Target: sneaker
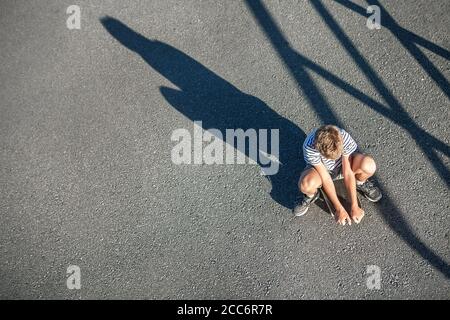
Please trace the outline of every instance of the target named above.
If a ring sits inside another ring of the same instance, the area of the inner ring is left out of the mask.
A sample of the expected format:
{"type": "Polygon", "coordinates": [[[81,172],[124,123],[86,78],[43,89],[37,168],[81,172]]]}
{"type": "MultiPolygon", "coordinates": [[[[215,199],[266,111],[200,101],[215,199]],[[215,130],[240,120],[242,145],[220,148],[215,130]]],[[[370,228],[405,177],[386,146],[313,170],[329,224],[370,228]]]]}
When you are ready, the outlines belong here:
{"type": "Polygon", "coordinates": [[[366,180],[363,184],[357,185],[357,190],[359,190],[368,200],[372,202],[376,202],[380,200],[382,196],[380,189],[373,184],[373,182],[366,180]]]}
{"type": "Polygon", "coordinates": [[[315,202],[319,197],[319,190],[317,190],[316,194],[312,197],[307,197],[306,195],[302,194],[297,198],[295,206],[293,210],[294,215],[298,217],[299,217],[305,214],[308,210],[311,204],[315,202]]]}

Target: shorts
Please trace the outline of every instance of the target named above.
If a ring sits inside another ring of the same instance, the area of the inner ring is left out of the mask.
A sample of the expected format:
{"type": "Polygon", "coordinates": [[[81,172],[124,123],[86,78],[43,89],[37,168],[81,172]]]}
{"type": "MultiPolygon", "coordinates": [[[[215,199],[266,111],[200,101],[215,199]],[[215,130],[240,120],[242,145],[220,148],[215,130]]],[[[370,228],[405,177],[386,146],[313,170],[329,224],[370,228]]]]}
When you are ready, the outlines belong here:
{"type": "MultiPolygon", "coordinates": [[[[340,180],[344,178],[342,170],[342,161],[341,164],[333,169],[334,170],[328,170],[329,173],[333,181],[334,180],[340,180]]],[[[358,147],[350,156],[351,158],[354,154],[361,153],[358,147]]],[[[311,168],[315,168],[312,165],[308,164],[307,164],[304,170],[306,171],[307,170],[311,168]]]]}
{"type": "MultiPolygon", "coordinates": [[[[332,170],[328,170],[329,173],[333,181],[334,180],[340,180],[344,178],[343,176],[342,169],[342,165],[339,165],[332,170]]],[[[308,164],[305,168],[304,171],[308,170],[312,168],[314,169],[314,167],[313,166],[308,164]]]]}

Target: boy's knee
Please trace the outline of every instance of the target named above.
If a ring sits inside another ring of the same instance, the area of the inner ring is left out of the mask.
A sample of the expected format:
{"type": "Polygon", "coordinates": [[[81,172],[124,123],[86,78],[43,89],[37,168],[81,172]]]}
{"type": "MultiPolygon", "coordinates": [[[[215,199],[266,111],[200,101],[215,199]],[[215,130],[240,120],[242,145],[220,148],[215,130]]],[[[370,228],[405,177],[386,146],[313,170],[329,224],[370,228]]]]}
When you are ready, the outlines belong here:
{"type": "Polygon", "coordinates": [[[373,158],[369,156],[365,156],[363,160],[361,165],[361,169],[367,174],[372,175],[375,173],[376,169],[376,164],[373,158]]]}
{"type": "Polygon", "coordinates": [[[303,177],[299,184],[299,185],[301,192],[306,193],[311,193],[315,191],[320,185],[320,184],[317,180],[313,175],[307,175],[303,177]]]}

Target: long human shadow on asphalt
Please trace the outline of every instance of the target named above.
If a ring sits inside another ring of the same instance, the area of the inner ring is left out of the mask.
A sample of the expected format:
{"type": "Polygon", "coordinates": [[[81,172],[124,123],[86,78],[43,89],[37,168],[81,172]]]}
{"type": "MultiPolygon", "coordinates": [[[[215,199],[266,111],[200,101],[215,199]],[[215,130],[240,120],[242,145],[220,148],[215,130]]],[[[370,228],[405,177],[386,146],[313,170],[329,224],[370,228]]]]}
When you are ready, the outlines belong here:
{"type": "MultiPolygon", "coordinates": [[[[218,129],[225,138],[225,129],[256,129],[279,129],[279,158],[281,162],[278,173],[266,176],[270,181],[272,187],[270,195],[278,203],[288,208],[292,208],[295,198],[298,193],[297,182],[304,165],[301,149],[305,134],[296,124],[278,114],[265,103],[259,99],[243,92],[221,77],[188,55],[173,47],[157,40],[151,40],[134,31],[118,20],[110,17],[103,17],[101,22],[106,30],[125,47],[141,56],[144,61],[178,88],[160,87],[160,92],[171,105],[182,114],[193,121],[202,121],[203,130],[218,129]]],[[[268,151],[272,150],[271,140],[268,136],[268,151]]],[[[244,155],[251,157],[247,147],[244,155]]],[[[260,158],[252,160],[261,165],[260,158]]]]}
{"type": "MultiPolygon", "coordinates": [[[[422,130],[411,119],[374,71],[359,53],[334,20],[319,1],[312,1],[313,5],[349,53],[366,76],[373,84],[389,105],[390,109],[365,94],[302,55],[292,48],[268,11],[260,0],[246,0],[246,4],[268,39],[296,82],[300,91],[308,97],[315,85],[307,75],[307,70],[313,71],[337,87],[343,90],[369,107],[382,114],[408,131],[412,137],[424,151],[432,164],[447,184],[448,171],[443,163],[437,157],[433,149],[431,154],[429,148],[430,145],[448,154],[448,146],[422,130]],[[403,115],[407,119],[397,119],[403,115]]],[[[431,249],[426,246],[415,233],[393,201],[388,194],[384,193],[382,201],[376,205],[377,210],[382,216],[384,220],[406,243],[446,277],[450,279],[450,266],[431,249]]],[[[333,123],[342,126],[341,122],[322,96],[318,103],[314,103],[318,100],[309,98],[310,105],[318,115],[323,123],[333,123]]]]}

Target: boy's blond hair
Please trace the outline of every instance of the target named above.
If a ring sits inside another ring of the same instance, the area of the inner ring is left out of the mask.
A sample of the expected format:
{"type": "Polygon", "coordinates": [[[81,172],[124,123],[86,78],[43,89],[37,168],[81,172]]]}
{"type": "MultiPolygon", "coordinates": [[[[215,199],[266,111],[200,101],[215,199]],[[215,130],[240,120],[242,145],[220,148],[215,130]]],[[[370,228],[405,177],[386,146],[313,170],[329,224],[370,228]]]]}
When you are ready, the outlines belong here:
{"type": "Polygon", "coordinates": [[[315,140],[314,144],[316,149],[325,157],[328,159],[336,160],[342,155],[343,147],[343,142],[339,130],[336,126],[330,125],[325,125],[320,127],[319,127],[315,134],[315,140]]]}

